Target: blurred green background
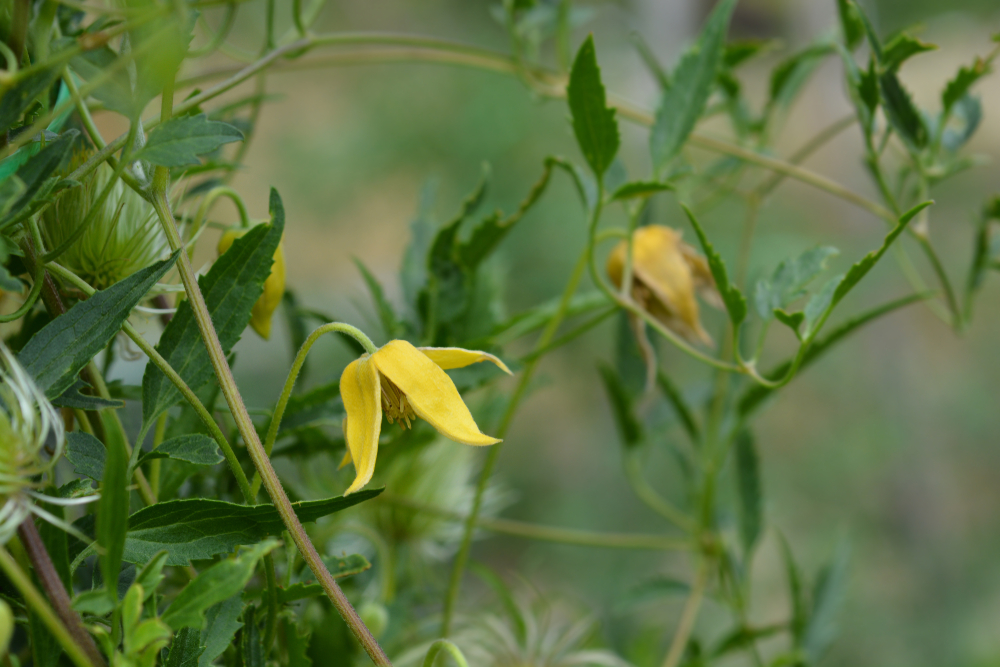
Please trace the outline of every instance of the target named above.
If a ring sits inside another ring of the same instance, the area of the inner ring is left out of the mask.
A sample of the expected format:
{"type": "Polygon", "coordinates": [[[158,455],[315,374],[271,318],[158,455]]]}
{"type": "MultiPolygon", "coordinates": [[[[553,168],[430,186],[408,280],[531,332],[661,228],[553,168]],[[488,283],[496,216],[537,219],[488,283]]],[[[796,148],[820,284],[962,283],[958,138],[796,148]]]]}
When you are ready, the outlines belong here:
{"type": "MultiPolygon", "coordinates": [[[[769,530],[755,566],[755,602],[750,616],[761,624],[787,619],[789,611],[775,530],[785,534],[810,577],[843,537],[851,543],[851,576],[838,639],[825,663],[831,665],[1000,665],[1000,406],[1000,277],[991,276],[980,297],[971,330],[959,337],[922,306],[912,306],[863,330],[793,382],[757,423],[769,530]]],[[[256,217],[265,217],[268,187],[281,191],[287,211],[288,281],[305,304],[377,332],[367,292],[350,258],[359,257],[379,276],[393,301],[402,303],[396,274],[423,189],[435,191],[432,210],[438,221],[449,219],[488,161],[494,174],[485,209],[512,210],[541,172],[542,158],[556,153],[579,161],[563,102],[537,99],[512,77],[441,65],[408,63],[320,69],[269,76],[266,90],[278,97],[265,107],[236,186],[256,217]]],[[[621,473],[620,447],[593,359],[613,357],[615,327],[610,322],[549,357],[504,446],[500,480],[515,496],[505,516],[542,523],[601,530],[661,531],[668,528],[631,494],[621,473]]],[[[473,556],[592,609],[612,645],[623,646],[641,634],[665,642],[674,629],[683,597],[622,611],[618,603],[625,592],[657,575],[691,576],[686,557],[556,546],[496,536],[478,543],[473,556]]],[[[628,40],[638,29],[668,65],[685,48],[712,3],[707,0],[633,0],[590,4],[591,20],[574,33],[573,48],[592,30],[608,88],[650,108],[655,104],[655,86],[628,40]]],[[[989,34],[1000,30],[997,0],[883,0],[867,4],[884,34],[919,21],[921,37],[942,47],[910,61],[900,74],[919,102],[934,109],[939,91],[959,66],[990,50],[989,34]]],[[[583,244],[585,219],[570,184],[560,175],[544,199],[509,237],[495,263],[505,283],[511,313],[558,295],[583,244]]],[[[841,248],[838,271],[879,243],[884,229],[873,216],[820,192],[789,181],[780,188],[761,213],[749,277],[820,242],[841,248]]],[[[315,29],[404,31],[440,36],[505,51],[507,38],[483,1],[336,0],[325,9],[315,29]]],[[[933,192],[932,231],[953,280],[962,285],[971,250],[974,218],[987,195],[1000,191],[1000,86],[995,76],[979,86],[986,117],[968,151],[993,157],[992,162],[933,192]]],[[[740,3],[732,35],[781,39],[783,47],[742,71],[752,100],[763,100],[770,68],[785,54],[836,26],[834,0],[746,0],[740,3]]],[[[839,63],[831,57],[811,81],[777,138],[778,153],[788,155],[822,127],[850,112],[839,63]]],[[[237,348],[237,376],[251,406],[272,403],[289,364],[287,333],[281,326],[269,344],[248,333],[237,348]]],[[[875,198],[861,160],[860,134],[853,128],[812,157],[806,165],[875,198]]],[[[909,291],[895,264],[887,259],[835,315],[835,320],[909,291]]],[[[743,223],[740,202],[729,201],[703,214],[710,234],[727,259],[733,257],[743,223]]],[[[665,346],[660,359],[694,397],[708,390],[711,375],[665,346]]],[[[622,159],[631,176],[648,175],[647,130],[625,123],[622,159]]],[[[313,363],[311,382],[335,380],[349,355],[336,341],[323,341],[313,363]]],[[[676,475],[662,442],[649,447],[648,478],[664,493],[676,498],[676,475]]],[[[232,39],[252,50],[259,49],[262,1],[244,8],[232,39]]],[[[653,222],[683,226],[675,199],[665,194],[653,202],[653,222]]],[[[709,601],[696,631],[711,639],[723,631],[721,608],[709,601]]],[[[767,359],[780,361],[791,348],[778,335],[767,359]]],[[[720,157],[689,148],[689,158],[703,165],[720,157]]],[[[722,317],[707,312],[707,325],[718,340],[722,317]]],[[[724,137],[725,127],[711,124],[704,131],[724,137]]],[[[233,217],[222,205],[215,216],[233,217]]]]}

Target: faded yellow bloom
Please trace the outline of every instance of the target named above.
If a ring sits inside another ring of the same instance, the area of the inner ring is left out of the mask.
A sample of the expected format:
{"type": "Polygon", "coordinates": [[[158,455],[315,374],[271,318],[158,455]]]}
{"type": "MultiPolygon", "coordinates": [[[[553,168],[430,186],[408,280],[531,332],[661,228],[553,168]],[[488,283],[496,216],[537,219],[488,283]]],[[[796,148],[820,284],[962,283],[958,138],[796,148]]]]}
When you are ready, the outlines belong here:
{"type": "Polygon", "coordinates": [[[374,470],[383,413],[391,424],[398,421],[403,428],[409,428],[417,416],[428,422],[444,436],[459,443],[481,446],[496,444],[501,440],[482,434],[451,379],[443,370],[463,367],[482,361],[490,361],[509,374],[509,370],[500,359],[488,353],[457,348],[418,348],[404,340],[393,340],[372,353],[364,355],[347,366],[341,376],[340,391],[346,413],[343,427],[348,450],[341,465],[354,461],[357,476],[344,495],[358,491],[370,481],[374,470]]]}
{"type": "MultiPolygon", "coordinates": [[[[700,323],[696,292],[713,305],[718,305],[719,299],[707,262],[690,246],[681,240],[681,233],[667,226],[649,225],[637,229],[632,236],[633,251],[631,295],[639,306],[670,329],[692,342],[698,341],[709,345],[713,342],[700,323]]],[[[607,260],[606,272],[616,287],[621,288],[628,242],[623,240],[612,251],[607,260]]]]}
{"type": "MultiPolygon", "coordinates": [[[[273,314],[280,304],[284,295],[285,287],[286,272],[283,249],[283,241],[280,241],[274,254],[271,272],[264,284],[264,291],[252,309],[250,325],[264,340],[269,340],[273,314]]],[[[224,254],[236,239],[244,235],[250,229],[231,229],[223,234],[218,245],[218,255],[224,254]]]]}

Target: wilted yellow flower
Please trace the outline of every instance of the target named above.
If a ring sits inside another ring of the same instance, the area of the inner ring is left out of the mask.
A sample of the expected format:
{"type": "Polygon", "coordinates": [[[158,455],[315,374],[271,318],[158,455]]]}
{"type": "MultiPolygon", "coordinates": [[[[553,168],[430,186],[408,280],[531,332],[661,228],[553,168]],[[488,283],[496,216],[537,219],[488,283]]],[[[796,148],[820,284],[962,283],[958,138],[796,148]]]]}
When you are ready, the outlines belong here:
{"type": "Polygon", "coordinates": [[[406,429],[417,416],[428,422],[443,435],[459,443],[482,446],[496,444],[501,440],[482,434],[454,384],[444,370],[464,367],[480,361],[490,361],[509,374],[509,369],[496,357],[487,353],[456,348],[417,348],[405,340],[393,340],[371,354],[366,354],[346,367],[340,379],[340,391],[346,413],[343,427],[348,450],[341,465],[354,461],[356,478],[344,495],[358,491],[370,481],[374,470],[383,413],[390,423],[397,421],[406,429]]]}
{"type": "MultiPolygon", "coordinates": [[[[715,306],[719,300],[707,262],[693,248],[682,241],[680,232],[669,227],[656,225],[637,228],[632,237],[633,253],[631,295],[638,305],[668,328],[689,340],[712,344],[711,339],[700,323],[696,292],[715,306]]],[[[608,258],[606,268],[608,276],[617,287],[621,288],[628,242],[623,240],[613,250],[608,258]]]]}
{"type": "MultiPolygon", "coordinates": [[[[262,338],[269,341],[273,314],[282,301],[285,289],[286,272],[283,249],[283,241],[280,241],[274,254],[271,272],[264,284],[264,291],[252,309],[250,325],[262,338]]],[[[250,229],[230,229],[224,233],[219,242],[218,247],[219,255],[223,254],[232,244],[236,239],[244,235],[250,229]]]]}

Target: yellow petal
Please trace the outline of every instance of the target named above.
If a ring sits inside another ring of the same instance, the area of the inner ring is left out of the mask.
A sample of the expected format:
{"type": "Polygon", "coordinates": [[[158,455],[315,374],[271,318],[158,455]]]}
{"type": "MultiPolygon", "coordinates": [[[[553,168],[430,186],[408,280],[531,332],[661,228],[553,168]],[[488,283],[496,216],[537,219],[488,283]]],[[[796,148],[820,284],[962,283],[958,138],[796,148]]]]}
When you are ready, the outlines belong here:
{"type": "Polygon", "coordinates": [[[286,272],[283,249],[283,242],[280,242],[275,252],[271,272],[265,282],[263,293],[253,307],[250,323],[253,329],[265,340],[269,340],[273,314],[282,301],[285,289],[286,272]]]}
{"type": "Polygon", "coordinates": [[[378,370],[401,390],[416,414],[429,423],[442,434],[455,441],[470,445],[491,445],[501,441],[481,433],[453,382],[444,371],[425,354],[405,340],[393,340],[375,352],[371,359],[378,370]]]}
{"type": "Polygon", "coordinates": [[[700,339],[707,343],[710,339],[701,327],[697,302],[695,298],[695,282],[689,265],[681,248],[681,235],[670,227],[655,225],[638,228],[633,237],[633,271],[635,278],[650,290],[662,309],[648,308],[651,314],[658,317],[669,312],[670,326],[686,337],[700,339]]]}
{"type": "Polygon", "coordinates": [[[347,416],[345,427],[345,434],[349,455],[354,463],[357,477],[343,495],[347,495],[361,489],[369,482],[373,474],[377,453],[382,417],[380,390],[378,373],[371,357],[366,355],[346,366],[340,381],[340,391],[347,416]]]}
{"type": "Polygon", "coordinates": [[[512,376],[512,373],[504,363],[497,357],[491,354],[481,351],[468,350],[454,347],[443,348],[427,347],[419,347],[418,349],[444,370],[462,368],[481,361],[490,361],[506,373],[512,376]]]}

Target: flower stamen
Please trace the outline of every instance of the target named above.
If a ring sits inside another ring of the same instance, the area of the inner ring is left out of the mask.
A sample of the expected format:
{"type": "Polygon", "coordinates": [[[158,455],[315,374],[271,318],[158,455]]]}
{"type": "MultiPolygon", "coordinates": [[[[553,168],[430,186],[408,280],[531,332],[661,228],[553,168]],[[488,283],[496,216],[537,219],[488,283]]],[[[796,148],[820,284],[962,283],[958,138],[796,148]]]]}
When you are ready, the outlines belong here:
{"type": "Polygon", "coordinates": [[[403,430],[412,428],[411,421],[416,420],[416,415],[409,403],[405,394],[390,380],[384,375],[379,372],[383,412],[390,424],[397,422],[403,430]]]}

